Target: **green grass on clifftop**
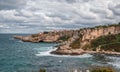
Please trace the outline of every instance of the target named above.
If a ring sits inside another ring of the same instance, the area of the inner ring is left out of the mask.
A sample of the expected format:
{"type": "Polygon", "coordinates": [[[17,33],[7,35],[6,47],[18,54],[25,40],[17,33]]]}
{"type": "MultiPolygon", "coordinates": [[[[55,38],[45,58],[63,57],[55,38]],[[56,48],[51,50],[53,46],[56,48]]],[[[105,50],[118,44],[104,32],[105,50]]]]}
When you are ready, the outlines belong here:
{"type": "Polygon", "coordinates": [[[95,51],[97,47],[102,47],[100,48],[106,51],[108,50],[113,51],[120,52],[120,32],[119,34],[113,35],[101,36],[91,41],[91,49],[92,47],[95,51]]]}

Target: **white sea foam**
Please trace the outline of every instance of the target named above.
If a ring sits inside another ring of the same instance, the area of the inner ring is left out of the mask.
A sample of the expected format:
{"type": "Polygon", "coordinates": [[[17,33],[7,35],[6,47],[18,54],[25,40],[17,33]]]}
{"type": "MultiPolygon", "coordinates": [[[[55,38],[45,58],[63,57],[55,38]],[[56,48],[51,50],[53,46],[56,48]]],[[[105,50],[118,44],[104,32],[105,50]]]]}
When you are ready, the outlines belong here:
{"type": "Polygon", "coordinates": [[[92,57],[92,55],[88,54],[85,54],[81,55],[54,55],[52,56],[59,57],[69,57],[72,58],[70,57],[75,58],[85,58],[92,57]]]}
{"type": "Polygon", "coordinates": [[[50,52],[54,51],[55,49],[56,51],[56,48],[52,48],[50,46],[48,51],[45,51],[41,52],[41,51],[37,54],[35,55],[38,56],[51,56],[50,52]]]}
{"type": "Polygon", "coordinates": [[[111,61],[113,62],[109,62],[107,63],[115,67],[120,69],[120,57],[108,57],[113,60],[111,61]]]}
{"type": "Polygon", "coordinates": [[[72,57],[79,58],[77,57],[82,58],[86,58],[91,57],[93,56],[89,54],[77,55],[72,56],[74,55],[59,55],[51,54],[50,52],[54,51],[58,48],[52,48],[48,51],[39,52],[39,53],[35,55],[38,56],[48,56],[61,57],[72,57]]]}

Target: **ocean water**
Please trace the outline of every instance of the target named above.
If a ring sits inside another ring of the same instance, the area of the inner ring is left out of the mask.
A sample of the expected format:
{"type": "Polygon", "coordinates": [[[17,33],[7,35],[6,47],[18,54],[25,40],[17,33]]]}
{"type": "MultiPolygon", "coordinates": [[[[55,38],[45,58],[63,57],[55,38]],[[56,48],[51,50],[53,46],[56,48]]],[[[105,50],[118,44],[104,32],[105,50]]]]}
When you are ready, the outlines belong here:
{"type": "Polygon", "coordinates": [[[120,72],[120,56],[110,56],[102,54],[97,54],[93,55],[87,54],[77,56],[61,55],[56,55],[50,54],[51,51],[57,49],[53,47],[57,44],[53,43],[34,43],[24,42],[14,39],[13,36],[18,34],[0,34],[0,72],[39,72],[40,69],[46,69],[47,71],[48,72],[69,72],[71,70],[75,70],[77,69],[85,71],[85,70],[90,69],[93,67],[98,66],[108,66],[113,68],[116,72],[120,72]]]}

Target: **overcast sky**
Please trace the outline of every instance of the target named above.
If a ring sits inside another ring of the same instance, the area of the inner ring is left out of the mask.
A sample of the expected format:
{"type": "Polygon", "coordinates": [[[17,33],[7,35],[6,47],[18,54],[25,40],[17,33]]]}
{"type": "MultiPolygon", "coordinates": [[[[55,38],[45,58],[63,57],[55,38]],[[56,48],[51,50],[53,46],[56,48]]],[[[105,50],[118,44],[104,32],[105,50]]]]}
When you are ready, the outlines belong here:
{"type": "Polygon", "coordinates": [[[0,0],[0,33],[36,33],[41,31],[50,30],[70,29],[74,29],[79,28],[97,26],[95,25],[111,24],[120,22],[120,0],[0,0]]]}

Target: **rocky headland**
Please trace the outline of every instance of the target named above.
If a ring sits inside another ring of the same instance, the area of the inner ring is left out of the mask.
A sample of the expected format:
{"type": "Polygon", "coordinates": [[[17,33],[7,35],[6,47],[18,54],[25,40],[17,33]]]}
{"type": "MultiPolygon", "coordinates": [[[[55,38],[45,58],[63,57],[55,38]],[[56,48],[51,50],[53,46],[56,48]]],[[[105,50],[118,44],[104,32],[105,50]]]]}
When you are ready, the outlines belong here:
{"type": "Polygon", "coordinates": [[[14,36],[14,38],[19,39],[25,42],[55,42],[60,44],[57,47],[56,51],[50,52],[54,54],[67,55],[79,55],[85,53],[97,53],[114,54],[120,54],[120,23],[118,24],[109,25],[103,26],[98,26],[91,28],[85,28],[77,30],[66,30],[58,31],[42,32],[37,34],[33,34],[28,36],[14,36]]]}

